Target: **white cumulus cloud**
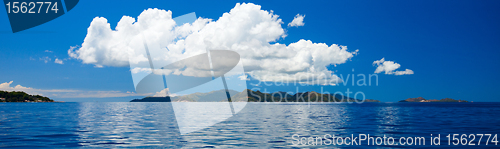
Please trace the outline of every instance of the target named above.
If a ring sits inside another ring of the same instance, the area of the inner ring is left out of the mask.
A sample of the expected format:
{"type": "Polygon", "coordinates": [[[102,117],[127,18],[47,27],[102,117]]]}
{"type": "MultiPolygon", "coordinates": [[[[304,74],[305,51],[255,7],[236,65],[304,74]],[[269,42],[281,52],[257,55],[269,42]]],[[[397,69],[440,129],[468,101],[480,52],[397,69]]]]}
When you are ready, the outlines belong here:
{"type": "Polygon", "coordinates": [[[289,23],[288,26],[293,27],[304,26],[305,23],[303,21],[305,17],[305,15],[303,15],[297,14],[292,21],[292,22],[289,23]]]}
{"type": "MultiPolygon", "coordinates": [[[[160,48],[159,52],[150,54],[153,60],[162,59],[166,64],[175,62],[191,56],[203,53],[207,50],[232,50],[239,53],[246,72],[253,78],[263,81],[298,81],[307,83],[318,82],[318,79],[327,80],[332,84],[343,81],[325,67],[342,64],[346,62],[356,54],[358,50],[348,51],[346,46],[342,46],[335,44],[315,43],[309,40],[300,40],[289,45],[274,43],[287,36],[282,26],[283,22],[279,17],[271,11],[261,10],[261,6],[250,3],[239,4],[216,20],[209,19],[200,17],[192,23],[178,24],[172,19],[172,12],[159,9],[148,9],[144,11],[136,18],[124,15],[113,30],[105,17],[95,17],[88,28],[87,34],[80,48],[71,48],[68,52],[70,57],[78,59],[87,64],[92,64],[98,67],[108,66],[125,67],[140,63],[149,62],[143,48],[136,48],[145,46],[136,42],[144,40],[148,46],[156,45],[160,48]]],[[[303,16],[299,15],[294,20],[298,25],[302,24],[303,16]]],[[[132,72],[149,71],[144,68],[131,68],[132,72]]]]}
{"type": "Polygon", "coordinates": [[[0,89],[5,90],[20,90],[31,89],[33,88],[24,87],[20,85],[16,85],[15,87],[10,87],[10,85],[14,82],[12,81],[8,82],[2,83],[0,85],[0,89]]]}
{"type": "Polygon", "coordinates": [[[168,96],[173,97],[177,96],[177,94],[170,94],[169,92],[169,88],[166,88],[160,91],[161,92],[157,92],[152,96],[155,97],[164,97],[168,96]]]}
{"type": "Polygon", "coordinates": [[[44,63],[47,63],[52,60],[52,59],[47,56],[45,57],[38,58],[42,61],[44,61],[44,63]]]}
{"type": "Polygon", "coordinates": [[[237,77],[241,80],[250,80],[246,74],[244,74],[242,75],[237,77]]]}
{"type": "Polygon", "coordinates": [[[151,68],[143,68],[138,67],[131,69],[131,72],[134,74],[142,72],[151,73],[151,68]]]}
{"type": "Polygon", "coordinates": [[[63,60],[56,58],[54,62],[55,63],[60,64],[64,64],[63,60]]]}
{"type": "Polygon", "coordinates": [[[376,65],[377,67],[374,73],[378,73],[385,72],[385,74],[394,75],[410,75],[415,73],[413,71],[409,69],[405,69],[404,71],[394,71],[397,69],[401,67],[401,65],[392,61],[386,61],[385,58],[380,59],[382,60],[377,60],[373,62],[373,65],[376,65]]]}

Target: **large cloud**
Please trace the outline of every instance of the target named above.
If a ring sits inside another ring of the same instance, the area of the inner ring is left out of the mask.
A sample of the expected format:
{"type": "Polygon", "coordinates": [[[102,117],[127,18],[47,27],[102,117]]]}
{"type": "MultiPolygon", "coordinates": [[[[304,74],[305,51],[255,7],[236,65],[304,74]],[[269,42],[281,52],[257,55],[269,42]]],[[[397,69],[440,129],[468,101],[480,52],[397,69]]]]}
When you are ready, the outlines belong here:
{"type": "MultiPolygon", "coordinates": [[[[300,40],[288,45],[275,43],[287,36],[282,26],[283,22],[278,16],[269,11],[261,10],[261,6],[253,4],[238,4],[229,12],[224,14],[216,21],[199,17],[194,23],[178,24],[172,19],[172,12],[158,9],[150,9],[143,11],[137,18],[137,22],[133,17],[123,16],[116,26],[115,30],[111,29],[107,19],[102,17],[96,17],[91,23],[86,37],[80,48],[72,48],[67,52],[70,56],[88,64],[93,64],[98,67],[108,66],[123,67],[148,61],[147,55],[133,43],[139,39],[147,41],[148,45],[159,45],[162,49],[160,53],[151,54],[156,58],[160,58],[168,63],[172,63],[190,56],[203,53],[207,50],[232,50],[239,53],[246,72],[253,78],[263,81],[297,81],[318,84],[334,84],[341,81],[333,72],[325,68],[330,65],[343,64],[355,55],[357,51],[351,52],[347,51],[347,47],[334,44],[317,43],[307,40],[300,40]],[[317,79],[328,80],[328,82],[321,81],[317,79]]],[[[132,68],[134,72],[148,70],[143,68],[132,68]]]]}
{"type": "Polygon", "coordinates": [[[408,69],[407,69],[404,71],[394,71],[397,69],[401,67],[401,65],[392,61],[386,61],[385,58],[380,59],[382,60],[377,60],[373,62],[373,65],[377,65],[377,67],[374,73],[378,73],[385,72],[385,74],[394,75],[410,75],[415,73],[412,70],[408,69]]]}

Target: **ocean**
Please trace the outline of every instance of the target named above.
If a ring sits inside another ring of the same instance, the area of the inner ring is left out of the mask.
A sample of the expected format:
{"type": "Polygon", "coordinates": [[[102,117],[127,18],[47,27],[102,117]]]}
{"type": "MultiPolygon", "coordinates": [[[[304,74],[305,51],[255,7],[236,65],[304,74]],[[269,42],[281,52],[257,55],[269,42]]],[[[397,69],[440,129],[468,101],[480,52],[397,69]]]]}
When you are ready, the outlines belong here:
{"type": "Polygon", "coordinates": [[[310,148],[349,148],[353,147],[362,148],[380,147],[384,148],[447,147],[500,147],[496,145],[493,137],[500,133],[500,103],[360,103],[250,103],[240,112],[226,120],[204,129],[184,135],[180,135],[172,108],[171,103],[91,102],[73,103],[0,103],[0,148],[32,148],[36,147],[49,148],[89,147],[106,148],[135,148],[140,147],[171,148],[228,148],[232,147],[281,148],[305,147],[310,148]],[[480,142],[478,142],[480,136],[484,136],[480,142]],[[367,142],[370,138],[374,138],[372,142],[367,142]],[[392,144],[389,137],[394,138],[392,144]],[[486,134],[491,134],[488,140],[486,134]],[[402,137],[404,145],[400,144],[402,137]],[[364,136],[366,140],[360,140],[364,136]]]}

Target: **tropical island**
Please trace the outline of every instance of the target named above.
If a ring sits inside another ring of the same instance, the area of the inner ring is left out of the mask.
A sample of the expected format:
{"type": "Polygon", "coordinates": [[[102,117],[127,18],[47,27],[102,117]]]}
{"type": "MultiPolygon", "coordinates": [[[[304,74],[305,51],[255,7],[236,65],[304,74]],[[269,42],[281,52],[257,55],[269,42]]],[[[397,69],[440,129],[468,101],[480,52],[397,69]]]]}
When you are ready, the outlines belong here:
{"type": "Polygon", "coordinates": [[[10,92],[6,91],[0,91],[0,102],[54,102],[53,100],[47,97],[42,96],[38,95],[30,95],[24,92],[20,91],[14,91],[10,92]]]}
{"type": "Polygon", "coordinates": [[[415,98],[407,98],[409,99],[398,101],[401,102],[469,102],[465,100],[457,100],[449,98],[444,98],[440,100],[434,99],[428,99],[430,100],[425,99],[422,97],[419,97],[415,98]]]}
{"type": "MultiPolygon", "coordinates": [[[[263,92],[246,89],[245,91],[239,92],[232,90],[228,91],[231,96],[231,102],[246,102],[244,101],[252,102],[380,102],[380,101],[372,99],[361,100],[348,97],[338,94],[322,94],[314,91],[308,92],[297,93],[292,95],[286,92],[263,93],[263,92]]],[[[146,97],[142,99],[135,99],[129,102],[227,102],[227,96],[225,90],[219,90],[206,93],[195,93],[187,95],[182,96],[168,97],[146,97]]]]}

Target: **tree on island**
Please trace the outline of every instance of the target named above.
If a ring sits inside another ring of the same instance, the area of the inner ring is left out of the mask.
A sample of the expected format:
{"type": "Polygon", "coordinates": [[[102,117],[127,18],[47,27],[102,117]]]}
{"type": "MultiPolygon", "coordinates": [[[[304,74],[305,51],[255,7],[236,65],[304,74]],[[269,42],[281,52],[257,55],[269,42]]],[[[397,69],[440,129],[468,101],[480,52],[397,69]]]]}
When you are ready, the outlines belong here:
{"type": "Polygon", "coordinates": [[[0,91],[0,102],[54,102],[53,100],[47,97],[42,96],[38,95],[30,95],[24,92],[20,91],[14,91],[10,92],[6,91],[0,91]]]}

